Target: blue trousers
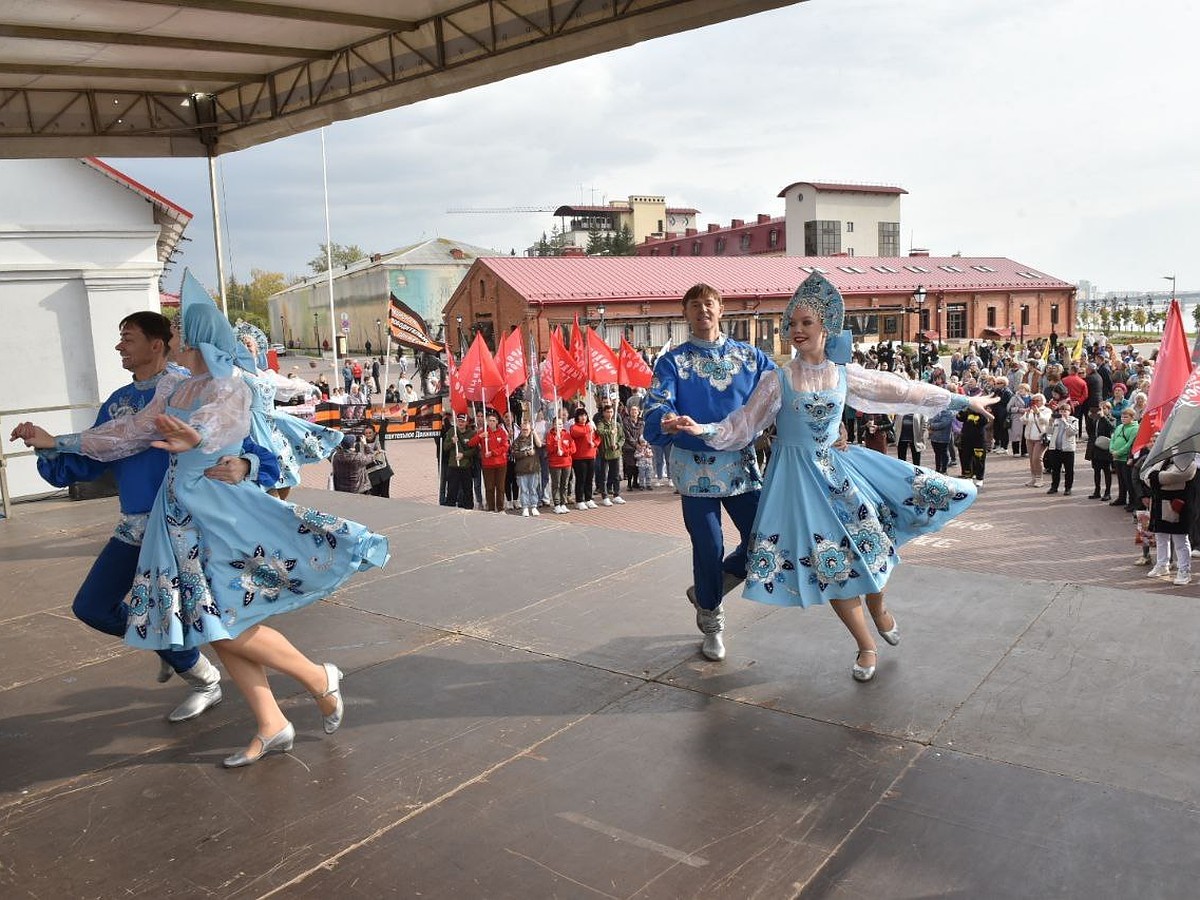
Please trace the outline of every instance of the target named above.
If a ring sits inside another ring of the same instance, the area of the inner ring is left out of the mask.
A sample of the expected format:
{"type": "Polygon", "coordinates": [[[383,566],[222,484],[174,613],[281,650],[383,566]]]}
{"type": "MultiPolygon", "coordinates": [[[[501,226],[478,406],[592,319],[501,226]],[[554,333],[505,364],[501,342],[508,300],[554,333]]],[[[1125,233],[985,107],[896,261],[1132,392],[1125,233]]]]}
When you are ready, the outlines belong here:
{"type": "Polygon", "coordinates": [[[697,602],[700,607],[709,610],[717,608],[722,600],[723,572],[729,572],[740,577],[745,577],[748,545],[761,492],[754,491],[730,497],[713,498],[685,496],[681,498],[684,523],[692,542],[693,581],[697,602]],[[722,505],[728,513],[742,539],[734,551],[725,559],[721,519],[722,505]]]}
{"type": "MultiPolygon", "coordinates": [[[[98,631],[118,637],[126,635],[127,608],[124,602],[131,588],[136,573],[139,554],[139,548],[113,538],[107,543],[93,565],[73,602],[72,612],[80,621],[98,631]]],[[[177,672],[185,672],[195,666],[199,658],[199,649],[194,648],[187,650],[161,650],[155,652],[177,672]]]]}

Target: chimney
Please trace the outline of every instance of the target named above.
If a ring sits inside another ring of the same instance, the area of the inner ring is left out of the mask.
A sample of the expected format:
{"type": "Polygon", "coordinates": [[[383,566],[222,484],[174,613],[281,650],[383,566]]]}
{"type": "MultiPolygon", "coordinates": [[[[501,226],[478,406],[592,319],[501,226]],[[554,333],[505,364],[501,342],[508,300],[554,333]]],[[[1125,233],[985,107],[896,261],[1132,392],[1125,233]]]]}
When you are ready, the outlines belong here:
{"type": "Polygon", "coordinates": [[[584,249],[584,248],[576,246],[568,246],[563,248],[561,256],[566,257],[582,257],[586,255],[584,249]]]}
{"type": "Polygon", "coordinates": [[[379,263],[383,256],[379,253],[375,253],[370,256],[370,261],[373,263],[379,263]]]}
{"type": "Polygon", "coordinates": [[[699,231],[695,228],[685,228],[685,237],[695,236],[699,231]]]}
{"type": "Polygon", "coordinates": [[[910,257],[929,257],[930,253],[928,249],[920,248],[911,248],[909,254],[910,257]]]}
{"type": "Polygon", "coordinates": [[[730,227],[734,229],[744,227],[745,223],[744,220],[738,219],[732,219],[730,227]]]}
{"type": "Polygon", "coordinates": [[[757,214],[757,219],[756,224],[761,224],[768,223],[772,217],[768,214],[757,214]]]}
{"type": "Polygon", "coordinates": [[[709,223],[706,230],[710,233],[720,230],[721,226],[714,223],[709,223]]]}

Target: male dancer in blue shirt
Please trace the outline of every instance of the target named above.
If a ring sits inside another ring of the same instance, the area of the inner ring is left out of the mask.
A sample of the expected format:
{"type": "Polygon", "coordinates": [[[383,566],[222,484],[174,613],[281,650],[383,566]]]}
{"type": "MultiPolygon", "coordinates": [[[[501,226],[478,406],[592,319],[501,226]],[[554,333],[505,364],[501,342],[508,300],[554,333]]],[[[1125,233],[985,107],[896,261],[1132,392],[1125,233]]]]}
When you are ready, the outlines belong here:
{"type": "Polygon", "coordinates": [[[645,438],[652,444],[669,445],[671,477],[681,497],[684,522],[692,542],[693,586],[687,593],[697,612],[697,625],[704,636],[701,651],[709,660],[719,661],[725,657],[723,596],[745,578],[747,549],[762,486],[762,474],[758,466],[753,442],[738,450],[714,451],[700,439],[676,430],[674,420],[682,414],[700,422],[718,422],[745,404],[764,373],[775,368],[773,361],[760,350],[720,333],[723,304],[719,292],[707,284],[696,284],[682,298],[683,313],[691,332],[687,340],[660,356],[645,403],[645,438]],[[736,550],[725,559],[720,508],[725,507],[742,538],[736,550]]]}
{"type": "MultiPolygon", "coordinates": [[[[38,470],[43,478],[56,487],[97,479],[108,469],[116,478],[122,514],[114,533],[99,555],[74,600],[71,610],[78,619],[98,631],[118,637],[125,635],[127,610],[124,600],[133,582],[146,523],[170,459],[165,451],[152,448],[113,462],[100,462],[70,451],[72,435],[55,438],[31,423],[23,423],[13,430],[13,439],[25,439],[26,445],[38,447],[38,470]]],[[[132,373],[133,381],[114,392],[102,405],[94,425],[141,411],[159,389],[168,390],[188,376],[186,370],[166,363],[172,334],[170,320],[157,313],[145,311],[131,314],[120,323],[120,341],[116,346],[124,368],[132,373]]],[[[220,672],[195,648],[181,651],[157,651],[161,659],[159,682],[165,682],[176,672],[193,690],[167,717],[171,723],[194,718],[221,701],[220,672]]],[[[205,474],[218,480],[236,482],[250,476],[265,486],[273,485],[280,472],[273,454],[247,440],[241,457],[224,457],[205,474]]]]}

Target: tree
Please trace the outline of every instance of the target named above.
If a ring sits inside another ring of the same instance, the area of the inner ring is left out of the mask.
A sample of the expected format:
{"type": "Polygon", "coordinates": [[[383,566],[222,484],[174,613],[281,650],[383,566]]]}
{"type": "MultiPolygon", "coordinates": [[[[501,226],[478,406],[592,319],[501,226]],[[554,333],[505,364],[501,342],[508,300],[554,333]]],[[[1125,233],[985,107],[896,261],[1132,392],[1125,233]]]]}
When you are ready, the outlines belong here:
{"type": "Polygon", "coordinates": [[[593,220],[588,229],[588,239],[585,252],[589,255],[600,255],[603,251],[604,236],[599,224],[597,221],[593,220]]]}
{"type": "Polygon", "coordinates": [[[618,256],[630,256],[635,254],[635,249],[636,243],[630,226],[626,223],[622,227],[618,233],[613,236],[611,248],[611,255],[618,256]]]}
{"type": "MultiPolygon", "coordinates": [[[[252,269],[250,283],[240,284],[235,277],[230,277],[226,287],[226,297],[230,321],[234,322],[239,318],[254,324],[268,334],[272,334],[272,326],[269,320],[269,298],[287,287],[289,281],[282,273],[265,271],[260,269],[252,269]]],[[[276,332],[277,339],[282,340],[282,336],[276,332]]]]}
{"type": "Polygon", "coordinates": [[[328,268],[328,256],[331,256],[334,267],[343,267],[365,257],[365,252],[357,245],[341,245],[334,241],[331,245],[331,253],[327,253],[327,244],[321,244],[318,255],[309,261],[308,265],[315,275],[326,272],[328,268]]]}

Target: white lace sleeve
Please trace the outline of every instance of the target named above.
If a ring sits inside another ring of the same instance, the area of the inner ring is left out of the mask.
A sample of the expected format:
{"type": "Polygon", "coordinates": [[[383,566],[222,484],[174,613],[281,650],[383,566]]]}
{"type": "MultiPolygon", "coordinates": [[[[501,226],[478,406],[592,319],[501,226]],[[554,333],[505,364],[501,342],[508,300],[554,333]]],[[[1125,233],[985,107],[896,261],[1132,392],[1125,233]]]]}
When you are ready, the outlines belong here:
{"type": "Polygon", "coordinates": [[[955,411],[968,407],[967,398],[922,381],[909,380],[890,372],[866,369],[856,364],[846,365],[847,393],[846,404],[856,410],[867,413],[917,413],[932,415],[948,407],[955,411]]]}
{"type": "Polygon", "coordinates": [[[711,427],[715,429],[713,433],[702,436],[706,443],[718,450],[740,449],[751,443],[761,431],[775,420],[781,406],[781,393],[780,380],[782,369],[764,374],[745,405],[731,413],[727,418],[711,427]]]}
{"type": "Polygon", "coordinates": [[[251,390],[239,375],[228,378],[212,378],[206,389],[202,404],[190,418],[190,424],[201,434],[201,442],[195,448],[203,452],[215,452],[222,448],[242,441],[249,433],[250,418],[251,390]]]}
{"type": "Polygon", "coordinates": [[[165,411],[168,400],[179,385],[187,379],[187,375],[169,370],[159,381],[154,395],[144,408],[135,414],[120,416],[86,430],[75,436],[67,436],[59,439],[63,445],[58,449],[71,449],[98,461],[110,461],[127,457],[147,449],[159,436],[155,424],[155,417],[165,411]],[[72,437],[77,437],[77,449],[68,445],[75,443],[72,437]]]}

